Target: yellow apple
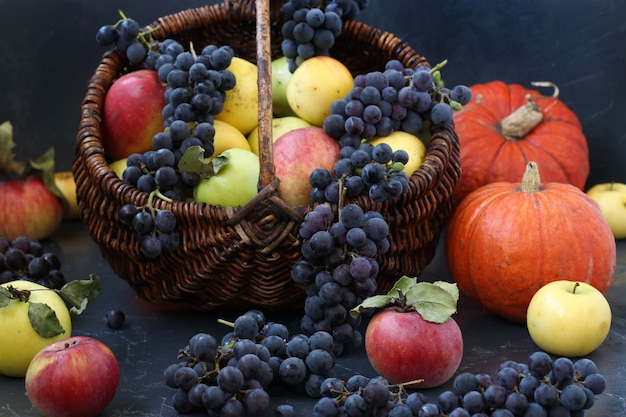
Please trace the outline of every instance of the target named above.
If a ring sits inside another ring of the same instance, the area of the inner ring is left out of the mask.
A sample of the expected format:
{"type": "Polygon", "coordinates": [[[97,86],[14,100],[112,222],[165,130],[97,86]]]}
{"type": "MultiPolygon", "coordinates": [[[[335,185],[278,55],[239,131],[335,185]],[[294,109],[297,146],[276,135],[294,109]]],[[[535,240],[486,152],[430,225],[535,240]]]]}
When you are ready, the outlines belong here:
{"type": "Polygon", "coordinates": [[[287,86],[293,74],[289,70],[289,62],[287,57],[283,56],[272,61],[271,68],[272,74],[271,78],[272,84],[272,102],[274,115],[278,117],[295,116],[294,112],[289,105],[287,98],[287,86]]]}
{"type": "MultiPolygon", "coordinates": [[[[296,116],[286,116],[284,117],[276,117],[272,119],[272,135],[273,141],[275,141],[286,132],[303,127],[309,127],[311,124],[296,116]]],[[[259,155],[258,130],[258,125],[248,136],[248,141],[250,148],[255,154],[259,155]]]]}
{"type": "Polygon", "coordinates": [[[344,98],[353,88],[354,79],[347,67],[339,61],[329,56],[316,56],[306,60],[295,70],[287,87],[287,99],[290,106],[297,115],[312,125],[322,127],[325,118],[330,114],[330,106],[335,100],[344,98]]]}
{"type": "Polygon", "coordinates": [[[375,146],[380,143],[386,143],[391,147],[393,151],[404,150],[408,153],[409,159],[403,170],[407,175],[411,176],[422,164],[426,151],[426,147],[420,138],[412,134],[402,131],[396,131],[385,137],[375,137],[367,142],[375,146]]]}
{"type": "MultiPolygon", "coordinates": [[[[23,377],[26,373],[28,366],[33,358],[41,349],[54,342],[71,336],[72,326],[70,313],[63,299],[55,292],[41,285],[25,280],[16,280],[2,285],[6,290],[11,286],[19,290],[30,290],[29,302],[25,302],[14,298],[9,299],[7,305],[0,308],[0,374],[8,376],[23,377]],[[29,303],[40,303],[48,305],[55,313],[64,332],[52,337],[43,337],[33,329],[28,315],[29,303]]],[[[0,293],[0,297],[6,297],[4,290],[0,293]]]]}
{"type": "Polygon", "coordinates": [[[246,137],[236,128],[229,123],[216,119],[214,122],[215,133],[213,142],[214,148],[213,155],[218,155],[229,149],[234,148],[244,149],[250,151],[250,146],[246,137]]]}
{"type": "Polygon", "coordinates": [[[110,167],[121,180],[122,178],[123,173],[127,166],[127,158],[123,158],[118,160],[113,161],[110,165],[110,167]]]}
{"type": "Polygon", "coordinates": [[[602,293],[590,284],[565,280],[558,280],[544,285],[533,295],[527,310],[527,328],[532,339],[538,347],[549,353],[562,356],[573,357],[585,356],[599,347],[606,338],[609,332],[611,324],[611,310],[608,302],[602,293]]]}
{"type": "Polygon", "coordinates": [[[66,200],[67,204],[64,208],[63,218],[68,220],[79,219],[79,211],[77,203],[76,190],[76,185],[72,171],[61,171],[59,172],[55,172],[54,177],[54,182],[66,200]]]}
{"type": "Polygon", "coordinates": [[[613,182],[611,183],[603,183],[595,185],[587,191],[587,195],[597,202],[611,229],[616,239],[622,239],[626,238],[626,184],[622,183],[613,182]]]}
{"type": "Polygon", "coordinates": [[[215,120],[220,120],[228,123],[238,129],[243,135],[247,135],[253,129],[257,126],[259,117],[258,110],[258,70],[256,65],[248,61],[238,57],[234,57],[228,69],[236,76],[236,84],[234,88],[226,91],[226,98],[224,102],[222,111],[215,116],[215,120]]]}

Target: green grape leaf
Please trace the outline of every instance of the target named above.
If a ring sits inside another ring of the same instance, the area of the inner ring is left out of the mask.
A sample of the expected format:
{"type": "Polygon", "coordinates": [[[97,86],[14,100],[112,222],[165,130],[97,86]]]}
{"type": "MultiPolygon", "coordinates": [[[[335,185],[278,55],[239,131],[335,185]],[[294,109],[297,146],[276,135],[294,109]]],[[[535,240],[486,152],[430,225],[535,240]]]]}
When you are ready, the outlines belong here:
{"type": "Polygon", "coordinates": [[[30,167],[41,172],[42,179],[46,187],[56,196],[60,199],[63,205],[64,212],[69,211],[69,203],[67,199],[55,183],[55,165],[54,156],[55,154],[53,146],[43,154],[37,158],[29,161],[30,167]]]}
{"type": "Polygon", "coordinates": [[[366,298],[363,302],[353,308],[350,313],[353,318],[357,318],[364,309],[371,308],[382,309],[382,308],[393,305],[398,304],[405,293],[415,284],[416,280],[407,276],[403,276],[395,282],[393,287],[388,292],[386,295],[377,295],[366,298]]]}
{"type": "Polygon", "coordinates": [[[89,279],[81,280],[74,280],[67,283],[59,290],[61,296],[72,306],[70,311],[75,314],[81,314],[85,309],[88,303],[89,302],[95,300],[99,295],[101,288],[101,281],[99,276],[91,273],[89,279]]]}
{"type": "Polygon", "coordinates": [[[387,295],[377,295],[366,298],[363,302],[351,309],[350,314],[353,318],[357,318],[365,309],[372,308],[380,309],[392,304],[394,301],[394,297],[387,295]]]}
{"type": "Polygon", "coordinates": [[[420,282],[410,288],[406,294],[406,304],[413,307],[422,317],[424,320],[436,323],[444,323],[457,311],[458,291],[455,284],[440,282],[434,283],[420,282]]]}
{"type": "Polygon", "coordinates": [[[27,168],[27,164],[24,162],[15,161],[15,155],[12,149],[16,146],[13,140],[13,129],[12,124],[8,121],[4,121],[0,126],[0,171],[9,174],[13,174],[20,176],[24,173],[27,168]]]}
{"type": "Polygon", "coordinates": [[[396,306],[405,311],[417,311],[425,320],[436,323],[445,323],[457,310],[457,304],[459,297],[459,291],[456,284],[443,281],[429,282],[418,282],[416,278],[404,276],[397,280],[391,290],[385,295],[377,295],[369,297],[350,311],[351,316],[355,318],[367,308],[381,309],[388,306],[396,306]]]}
{"type": "Polygon", "coordinates": [[[411,287],[417,283],[416,279],[406,276],[403,276],[395,282],[391,290],[386,294],[397,297],[401,294],[406,294],[411,287]]]}
{"type": "Polygon", "coordinates": [[[228,157],[223,154],[213,157],[207,163],[205,159],[204,150],[201,146],[196,145],[187,149],[182,156],[178,164],[178,170],[191,173],[197,173],[203,177],[208,178],[217,175],[222,168],[228,164],[228,157]]]}
{"type": "Polygon", "coordinates": [[[9,304],[12,298],[12,295],[8,289],[4,287],[0,286],[0,308],[5,307],[9,304]]]}
{"type": "Polygon", "coordinates": [[[56,314],[55,311],[46,304],[42,303],[28,302],[28,315],[32,328],[41,336],[47,338],[53,337],[66,332],[60,323],[56,314]]]}

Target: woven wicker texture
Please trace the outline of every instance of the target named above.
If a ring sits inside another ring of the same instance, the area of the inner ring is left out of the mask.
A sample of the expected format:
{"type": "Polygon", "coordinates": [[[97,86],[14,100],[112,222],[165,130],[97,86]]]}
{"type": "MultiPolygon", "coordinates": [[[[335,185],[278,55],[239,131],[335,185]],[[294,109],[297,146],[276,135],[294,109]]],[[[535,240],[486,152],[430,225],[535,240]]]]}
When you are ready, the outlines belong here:
{"type": "MultiPolygon", "coordinates": [[[[278,184],[271,170],[265,176],[267,180],[260,194],[243,208],[224,208],[196,203],[155,201],[155,207],[173,210],[177,220],[181,247],[150,262],[140,254],[136,237],[133,231],[119,223],[117,212],[123,204],[145,205],[149,196],[120,181],[109,167],[100,137],[100,119],[104,97],[115,78],[124,72],[125,57],[116,50],[105,54],[88,84],[82,105],[73,168],[81,217],[112,270],[129,284],[139,296],[153,302],[175,303],[196,310],[209,310],[217,308],[240,309],[256,306],[271,309],[302,305],[305,294],[290,278],[291,265],[300,258],[299,224],[310,207],[287,207],[275,191],[278,184]]],[[[404,274],[416,277],[434,256],[440,234],[451,214],[451,194],[460,174],[459,143],[453,127],[432,130],[432,138],[422,167],[410,177],[410,190],[399,198],[380,204],[374,203],[366,196],[353,200],[367,210],[379,210],[390,224],[392,245],[389,252],[378,258],[380,264],[379,291],[387,291],[396,279],[404,274]]],[[[254,1],[230,2],[183,11],[161,18],[150,26],[158,27],[154,34],[157,39],[174,38],[186,44],[191,42],[199,48],[207,44],[229,44],[239,56],[256,63],[256,15],[254,1]]],[[[400,59],[407,67],[427,62],[407,44],[393,35],[356,21],[348,21],[331,52],[355,74],[381,69],[390,58],[400,59]]],[[[272,59],[280,56],[280,26],[278,20],[279,2],[271,2],[271,41],[272,59]]]]}

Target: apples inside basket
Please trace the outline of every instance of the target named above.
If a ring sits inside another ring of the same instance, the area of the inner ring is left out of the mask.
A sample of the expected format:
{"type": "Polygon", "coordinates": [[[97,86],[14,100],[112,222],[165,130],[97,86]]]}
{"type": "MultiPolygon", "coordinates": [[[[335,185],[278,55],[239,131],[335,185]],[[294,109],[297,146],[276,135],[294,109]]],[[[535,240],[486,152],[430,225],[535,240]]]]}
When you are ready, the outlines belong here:
{"type": "MultiPolygon", "coordinates": [[[[223,207],[196,202],[154,199],[154,208],[169,210],[175,215],[179,244],[175,250],[149,260],[141,253],[135,231],[121,223],[118,211],[126,204],[145,206],[150,195],[122,181],[111,168],[102,141],[102,113],[105,96],[115,79],[128,70],[127,56],[115,48],[104,54],[89,83],[82,103],[73,168],[81,218],[114,272],[127,282],[139,296],[153,302],[175,304],[196,310],[260,308],[269,309],[303,306],[306,290],[291,278],[292,266],[300,259],[303,240],[299,233],[300,224],[312,206],[290,206],[276,192],[280,181],[274,173],[271,133],[272,107],[270,69],[271,61],[281,56],[280,2],[230,0],[219,4],[186,10],[159,19],[146,28],[156,40],[175,39],[183,45],[229,45],[237,56],[257,64],[259,84],[259,121],[260,193],[243,207],[223,207]]],[[[417,276],[434,257],[440,234],[451,214],[451,195],[460,175],[459,143],[452,123],[430,129],[430,139],[422,165],[410,175],[408,190],[399,196],[377,204],[365,194],[344,202],[358,204],[364,211],[375,210],[381,213],[389,225],[389,251],[376,257],[379,267],[377,292],[386,292],[401,275],[417,276]]],[[[354,76],[376,70],[382,71],[389,60],[395,59],[412,68],[428,62],[405,42],[391,34],[354,20],[346,20],[329,54],[343,63],[354,76]]],[[[338,213],[338,204],[331,204],[333,211],[338,213]]]]}

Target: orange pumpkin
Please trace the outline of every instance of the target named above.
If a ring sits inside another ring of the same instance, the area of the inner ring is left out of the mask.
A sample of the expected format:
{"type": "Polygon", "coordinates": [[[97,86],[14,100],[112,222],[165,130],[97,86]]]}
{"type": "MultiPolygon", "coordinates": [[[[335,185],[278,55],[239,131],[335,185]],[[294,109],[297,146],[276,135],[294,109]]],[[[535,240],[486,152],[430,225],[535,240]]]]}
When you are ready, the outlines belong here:
{"type": "Polygon", "coordinates": [[[557,280],[569,280],[589,283],[605,294],[611,285],[616,267],[616,244],[610,228],[596,203],[583,192],[572,185],[554,182],[541,184],[536,162],[528,163],[521,183],[499,182],[486,185],[469,194],[460,204],[450,220],[446,234],[445,253],[450,273],[462,293],[471,300],[481,303],[488,311],[515,322],[525,323],[527,308],[534,293],[546,283],[557,280]]]}
{"type": "MultiPolygon", "coordinates": [[[[472,101],[455,114],[455,127],[460,140],[461,178],[453,193],[453,202],[455,206],[470,192],[488,183],[501,181],[516,182],[528,161],[536,161],[542,168],[542,176],[546,182],[570,183],[583,191],[589,172],[589,162],[588,145],[577,116],[558,98],[558,90],[554,85],[555,95],[546,97],[534,90],[527,89],[517,84],[506,84],[500,80],[472,86],[472,101]]],[[[534,83],[541,86],[547,83],[534,83]]]]}

